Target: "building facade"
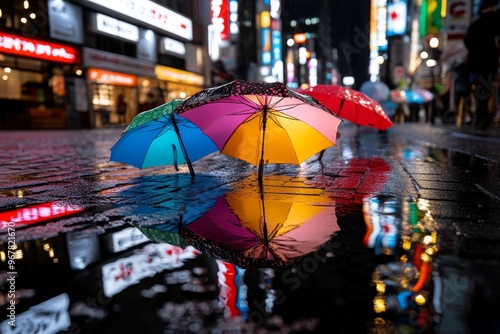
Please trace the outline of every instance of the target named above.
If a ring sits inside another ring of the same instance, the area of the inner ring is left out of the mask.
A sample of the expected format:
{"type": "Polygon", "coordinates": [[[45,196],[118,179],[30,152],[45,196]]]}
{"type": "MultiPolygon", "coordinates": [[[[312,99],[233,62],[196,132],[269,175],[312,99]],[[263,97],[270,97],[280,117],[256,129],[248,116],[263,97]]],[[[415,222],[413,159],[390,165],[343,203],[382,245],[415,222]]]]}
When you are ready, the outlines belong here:
{"type": "Polygon", "coordinates": [[[122,95],[127,103],[124,123],[128,123],[140,112],[174,98],[184,98],[206,87],[207,81],[203,27],[207,9],[199,6],[197,1],[163,1],[135,0],[125,1],[67,0],[23,1],[5,0],[0,6],[0,128],[6,129],[25,128],[71,128],[100,127],[120,123],[117,110],[117,98],[122,95]]]}

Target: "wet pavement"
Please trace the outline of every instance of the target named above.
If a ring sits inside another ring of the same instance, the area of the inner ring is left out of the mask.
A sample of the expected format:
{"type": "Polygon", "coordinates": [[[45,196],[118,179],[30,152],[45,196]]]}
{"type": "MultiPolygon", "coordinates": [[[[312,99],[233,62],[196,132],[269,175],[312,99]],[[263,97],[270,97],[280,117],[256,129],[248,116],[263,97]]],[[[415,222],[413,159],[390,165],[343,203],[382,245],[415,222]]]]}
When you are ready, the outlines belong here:
{"type": "Polygon", "coordinates": [[[141,169],[109,161],[109,151],[123,128],[49,131],[1,131],[0,212],[2,242],[0,250],[2,295],[0,301],[5,314],[0,322],[1,333],[358,333],[500,333],[500,289],[496,283],[500,273],[500,215],[499,130],[478,131],[446,125],[399,124],[384,133],[346,123],[341,125],[338,146],[327,150],[321,162],[314,156],[299,166],[281,165],[265,167],[263,198],[255,197],[256,168],[226,156],[214,154],[193,163],[197,176],[191,180],[187,166],[141,169]],[[257,248],[261,255],[273,253],[274,261],[248,260],[253,252],[233,246],[238,243],[235,234],[212,233],[217,227],[203,231],[196,223],[217,224],[224,218],[234,226],[249,224],[255,217],[300,225],[307,246],[300,250],[283,231],[262,251],[262,241],[257,248]],[[305,221],[313,224],[314,237],[307,233],[305,221]]]}

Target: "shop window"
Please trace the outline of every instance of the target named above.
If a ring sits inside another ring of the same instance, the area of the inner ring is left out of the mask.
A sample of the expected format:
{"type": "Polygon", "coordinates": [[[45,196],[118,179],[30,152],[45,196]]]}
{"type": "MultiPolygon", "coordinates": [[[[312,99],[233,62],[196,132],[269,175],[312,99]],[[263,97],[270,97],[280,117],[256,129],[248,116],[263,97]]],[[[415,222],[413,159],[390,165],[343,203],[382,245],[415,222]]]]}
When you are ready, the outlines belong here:
{"type": "Polygon", "coordinates": [[[136,58],[137,49],[136,45],[132,42],[128,42],[112,37],[105,36],[94,34],[87,34],[86,39],[86,43],[89,47],[100,50],[120,54],[126,56],[132,57],[136,58]]]}
{"type": "Polygon", "coordinates": [[[43,76],[38,73],[24,71],[20,71],[15,69],[9,69],[8,74],[4,74],[6,69],[2,69],[2,78],[0,81],[0,98],[6,99],[23,100],[36,103],[44,102],[43,80],[43,76]]]}
{"type": "Polygon", "coordinates": [[[1,14],[0,19],[0,27],[4,27],[11,28],[13,27],[13,10],[12,1],[6,1],[1,4],[0,5],[1,14]]]}

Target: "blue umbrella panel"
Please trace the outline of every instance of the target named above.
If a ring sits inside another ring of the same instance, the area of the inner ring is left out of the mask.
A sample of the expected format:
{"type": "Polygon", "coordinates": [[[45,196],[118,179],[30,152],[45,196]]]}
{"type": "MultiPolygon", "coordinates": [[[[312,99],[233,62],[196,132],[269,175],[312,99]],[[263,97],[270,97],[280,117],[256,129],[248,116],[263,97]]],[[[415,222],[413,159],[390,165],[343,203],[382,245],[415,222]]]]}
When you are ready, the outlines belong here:
{"type": "Polygon", "coordinates": [[[110,160],[129,164],[139,168],[144,168],[158,166],[173,165],[178,171],[178,164],[188,164],[191,174],[195,174],[190,163],[218,150],[215,144],[195,124],[172,111],[172,102],[138,115],[123,133],[111,149],[110,160]],[[143,122],[140,120],[148,120],[143,122]]]}

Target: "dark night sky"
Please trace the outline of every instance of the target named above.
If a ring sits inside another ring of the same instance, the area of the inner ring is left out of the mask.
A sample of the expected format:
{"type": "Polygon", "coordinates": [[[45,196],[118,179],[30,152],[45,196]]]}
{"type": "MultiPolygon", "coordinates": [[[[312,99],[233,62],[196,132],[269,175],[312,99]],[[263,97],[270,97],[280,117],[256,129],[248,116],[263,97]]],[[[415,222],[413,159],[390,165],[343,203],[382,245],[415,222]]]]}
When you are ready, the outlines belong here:
{"type": "Polygon", "coordinates": [[[289,18],[320,17],[325,9],[330,11],[331,29],[331,40],[330,44],[332,48],[337,48],[339,56],[339,68],[342,76],[350,75],[354,76],[359,85],[368,79],[369,49],[369,34],[370,0],[284,0],[283,4],[283,8],[289,18]]]}

